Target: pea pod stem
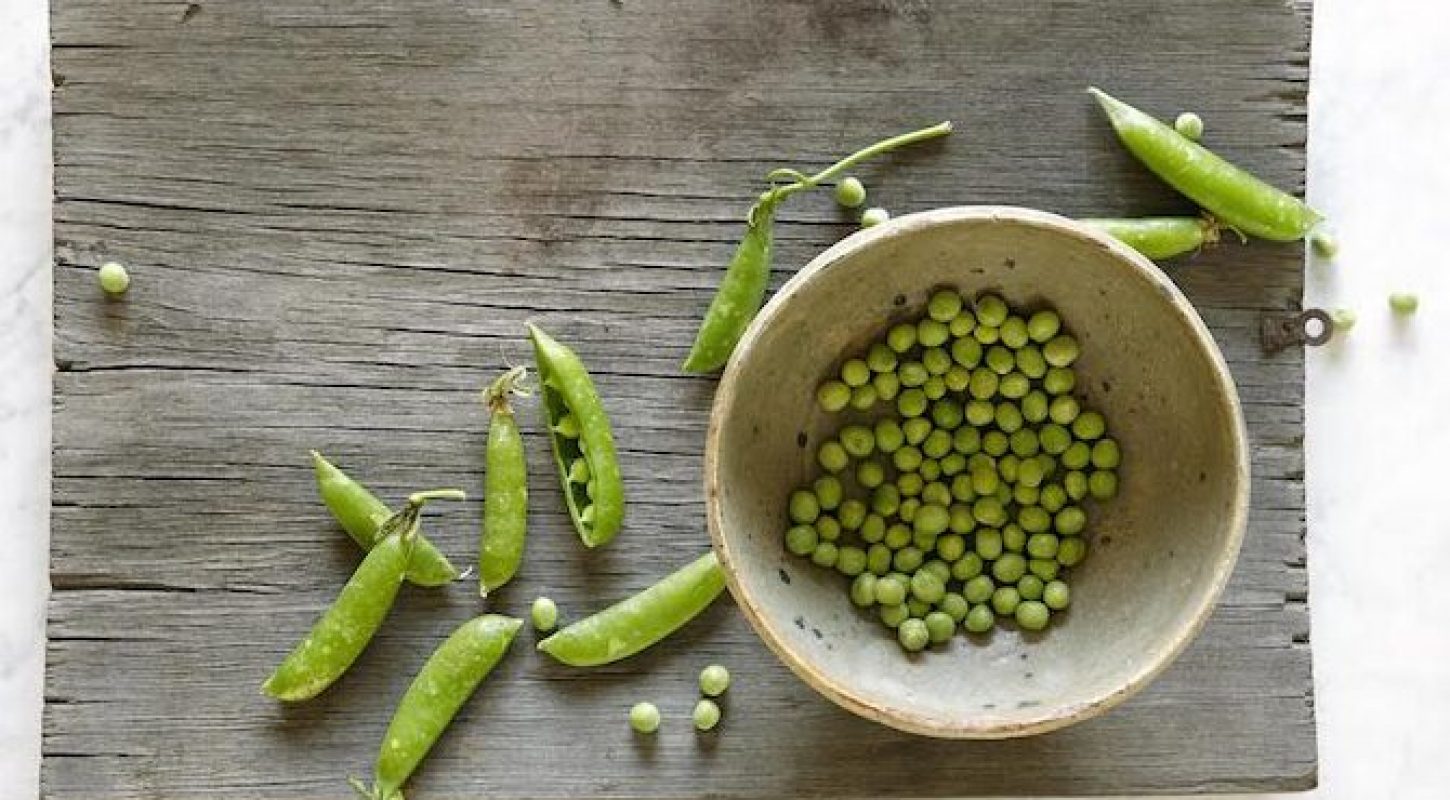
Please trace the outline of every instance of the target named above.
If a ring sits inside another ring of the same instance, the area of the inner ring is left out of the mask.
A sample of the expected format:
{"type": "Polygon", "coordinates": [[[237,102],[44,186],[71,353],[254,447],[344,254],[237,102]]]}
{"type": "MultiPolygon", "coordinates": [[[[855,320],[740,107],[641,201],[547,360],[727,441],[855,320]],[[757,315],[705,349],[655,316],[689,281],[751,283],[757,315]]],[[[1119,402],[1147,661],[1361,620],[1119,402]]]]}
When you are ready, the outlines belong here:
{"type": "Polygon", "coordinates": [[[565,664],[584,667],[608,664],[631,656],[657,643],[691,620],[711,604],[724,589],[724,575],[713,551],[688,564],[637,594],[557,632],[538,644],[539,649],[565,664]]]}
{"type": "Polygon", "coordinates": [[[1122,144],[1141,162],[1168,184],[1210,212],[1224,225],[1256,237],[1277,241],[1294,241],[1305,237],[1323,217],[1295,197],[1272,186],[1179,133],[1167,124],[1093,87],[1086,90],[1095,98],[1107,116],[1122,144]]]}
{"type": "Polygon", "coordinates": [[[1084,219],[1079,221],[1099,229],[1130,246],[1150,259],[1161,260],[1196,251],[1219,241],[1219,228],[1213,217],[1197,217],[1096,218],[1084,219]]]}
{"type": "Polygon", "coordinates": [[[778,206],[791,195],[813,188],[840,175],[861,162],[904,146],[949,134],[953,129],[952,122],[946,122],[886,139],[857,151],[812,176],[791,168],[779,168],[768,174],[768,180],[791,179],[791,183],[774,186],[760,195],[747,214],[747,227],[705,315],[682,369],[691,373],[707,373],[719,370],[726,364],[740,338],[761,307],[768,286],[772,260],[774,214],[778,206]]]}

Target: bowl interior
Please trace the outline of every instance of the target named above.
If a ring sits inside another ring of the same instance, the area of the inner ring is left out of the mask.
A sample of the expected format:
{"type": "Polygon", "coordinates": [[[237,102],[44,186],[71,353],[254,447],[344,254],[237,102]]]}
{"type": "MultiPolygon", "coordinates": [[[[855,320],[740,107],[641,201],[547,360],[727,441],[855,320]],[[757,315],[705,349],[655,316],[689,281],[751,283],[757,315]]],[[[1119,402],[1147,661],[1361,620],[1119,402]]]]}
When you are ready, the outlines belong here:
{"type": "Polygon", "coordinates": [[[1238,403],[1221,358],[1197,315],[1161,272],[1126,248],[1050,214],[999,208],[958,208],[909,216],[847,239],[820,256],[779,293],[752,327],[723,379],[711,424],[706,480],[712,533],[739,602],[768,644],[805,680],[847,708],[903,729],[940,736],[999,737],[1051,729],[1091,715],[1128,696],[1171,661],[1198,629],[1232,568],[1244,525],[1248,481],[1243,429],[1238,403]],[[846,578],[788,554],[783,547],[788,493],[816,477],[815,448],[848,421],[878,418],[886,410],[828,416],[815,405],[815,387],[884,331],[888,323],[921,314],[930,289],[940,286],[1001,293],[1014,308],[1055,307],[1082,346],[1077,394],[1085,407],[1102,410],[1123,450],[1119,497],[1106,504],[1088,504],[1090,554],[1071,574],[1072,607],[1040,635],[999,628],[985,636],[956,635],[949,644],[909,658],[872,614],[851,606],[846,578]]]}

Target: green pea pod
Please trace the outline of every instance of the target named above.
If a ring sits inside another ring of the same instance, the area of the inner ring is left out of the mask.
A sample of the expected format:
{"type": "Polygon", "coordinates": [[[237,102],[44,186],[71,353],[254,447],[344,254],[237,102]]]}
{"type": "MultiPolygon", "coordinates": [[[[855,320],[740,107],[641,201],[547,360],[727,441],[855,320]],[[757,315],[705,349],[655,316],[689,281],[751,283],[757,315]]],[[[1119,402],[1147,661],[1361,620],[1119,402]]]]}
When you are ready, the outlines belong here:
{"type": "Polygon", "coordinates": [[[371,791],[354,779],[351,784],[362,796],[378,800],[402,800],[401,789],[464,704],[507,652],[522,623],[518,619],[496,615],[483,615],[468,621],[454,631],[434,652],[413,680],[400,702],[384,736],[376,764],[374,784],[371,791]]]}
{"type": "Polygon", "coordinates": [[[1298,199],[1268,184],[1184,136],[1165,123],[1091,86],[1088,91],[1097,99],[1125,147],[1165,182],[1209,211],[1222,223],[1245,234],[1275,241],[1301,240],[1323,217],[1298,199]]]}
{"type": "Polygon", "coordinates": [[[518,385],[525,375],[525,368],[517,367],[509,370],[495,381],[485,393],[485,401],[491,413],[485,457],[486,467],[484,478],[484,509],[479,558],[480,595],[484,596],[511,580],[522,562],[527,528],[527,468],[522,441],[509,396],[520,392],[518,385]]]}
{"type": "Polygon", "coordinates": [[[561,630],[540,642],[538,648],[563,663],[573,666],[596,666],[615,662],[635,654],[660,641],[698,615],[714,601],[724,588],[724,576],[713,550],[641,592],[561,630]]]}
{"type": "Polygon", "coordinates": [[[761,307],[769,280],[772,260],[773,226],[775,210],[782,197],[775,190],[764,192],[748,214],[746,233],[739,244],[705,316],[690,352],[682,367],[685,372],[704,373],[720,370],[728,360],[736,344],[761,307]]]}
{"type": "Polygon", "coordinates": [[[1079,221],[1101,230],[1128,245],[1150,259],[1161,260],[1192,252],[1217,243],[1219,236],[1218,225],[1211,217],[1151,217],[1124,219],[1083,219],[1079,221]]]}
{"type": "Polygon", "coordinates": [[[532,323],[528,328],[533,345],[553,451],[560,474],[567,507],[575,528],[585,545],[592,548],[608,543],[618,532],[624,517],[624,494],[610,422],[590,376],[576,354],[532,323]]]}
{"type": "MultiPolygon", "coordinates": [[[[370,550],[379,539],[379,526],[392,515],[391,510],[365,487],[328,461],[315,450],[311,454],[318,491],[324,503],[344,530],[365,551],[370,550]]],[[[444,585],[458,578],[460,573],[442,553],[420,534],[414,543],[412,559],[407,572],[407,579],[418,586],[433,587],[444,585]]]]}

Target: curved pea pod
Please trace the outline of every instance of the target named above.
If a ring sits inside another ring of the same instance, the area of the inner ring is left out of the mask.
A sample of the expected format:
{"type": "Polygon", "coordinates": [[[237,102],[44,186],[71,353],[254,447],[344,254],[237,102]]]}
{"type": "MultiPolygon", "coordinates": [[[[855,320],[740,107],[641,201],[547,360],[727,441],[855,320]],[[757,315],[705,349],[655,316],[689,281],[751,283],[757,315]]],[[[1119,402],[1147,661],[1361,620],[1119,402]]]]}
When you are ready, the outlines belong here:
{"type": "MultiPolygon", "coordinates": [[[[365,551],[370,550],[378,540],[378,527],[392,515],[391,510],[365,487],[338,468],[316,451],[311,452],[318,492],[324,503],[344,530],[365,551]]],[[[444,585],[458,578],[460,573],[442,553],[427,539],[419,535],[414,543],[412,559],[407,570],[407,579],[418,586],[433,587],[444,585]]]]}
{"type": "Polygon", "coordinates": [[[714,552],[710,552],[673,573],[641,592],[561,630],[540,642],[538,648],[563,663],[573,666],[596,666],[615,662],[635,654],[660,641],[695,617],[712,603],[724,588],[724,576],[714,552]]]}
{"type": "Polygon", "coordinates": [[[1153,260],[1161,260],[1196,251],[1219,241],[1219,230],[1216,222],[1210,217],[1147,217],[1149,218],[1084,219],[1080,221],[1105,232],[1153,260]]]}
{"type": "Polygon", "coordinates": [[[592,548],[609,542],[619,530],[624,517],[624,494],[610,422],[591,378],[576,354],[532,323],[528,328],[535,352],[536,365],[542,389],[543,405],[568,510],[575,528],[584,544],[592,548]]]}
{"type": "Polygon", "coordinates": [[[521,437],[509,397],[519,392],[518,384],[525,374],[524,367],[515,367],[499,377],[484,394],[491,413],[485,456],[483,519],[480,540],[479,571],[481,597],[504,585],[514,577],[522,561],[527,530],[527,466],[521,437]]]}
{"type": "Polygon", "coordinates": [[[1124,146],[1146,166],[1171,186],[1210,212],[1222,223],[1245,234],[1275,241],[1293,241],[1303,238],[1323,217],[1298,199],[1270,185],[1179,133],[1171,126],[1091,86],[1089,90],[1104,110],[1124,146]]]}
{"type": "Polygon", "coordinates": [[[380,800],[402,800],[401,789],[468,699],[508,651],[522,623],[518,619],[496,615],[483,615],[468,621],[454,631],[433,653],[411,683],[400,702],[383,738],[375,768],[374,786],[369,790],[354,780],[353,785],[363,796],[380,800]]]}
{"type": "Polygon", "coordinates": [[[382,537],[362,561],[337,598],[304,638],[263,684],[262,692],[279,700],[293,702],[314,698],[341,677],[364,650],[388,614],[404,577],[414,545],[419,508],[411,504],[384,523],[382,537]]]}
{"type": "Polygon", "coordinates": [[[739,244],[702,322],[691,350],[682,368],[685,372],[702,373],[717,371],[725,365],[742,335],[761,307],[768,284],[771,270],[774,214],[779,201],[776,191],[767,191],[751,209],[748,216],[746,233],[739,244]]]}

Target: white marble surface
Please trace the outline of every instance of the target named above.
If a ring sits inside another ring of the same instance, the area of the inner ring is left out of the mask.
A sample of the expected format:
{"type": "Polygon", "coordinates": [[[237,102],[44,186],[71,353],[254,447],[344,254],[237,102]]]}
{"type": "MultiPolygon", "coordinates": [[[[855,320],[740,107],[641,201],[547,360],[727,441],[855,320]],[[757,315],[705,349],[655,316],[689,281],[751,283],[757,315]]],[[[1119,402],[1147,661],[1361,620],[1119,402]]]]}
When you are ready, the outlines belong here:
{"type": "MultiPolygon", "coordinates": [[[[1450,348],[1450,253],[1444,233],[1450,205],[1450,134],[1450,7],[1442,0],[1317,0],[1310,105],[1310,199],[1334,220],[1343,248],[1335,263],[1310,265],[1308,304],[1355,308],[1360,322],[1349,336],[1309,355],[1308,469],[1314,665],[1320,726],[1321,800],[1442,798],[1450,792],[1450,594],[1438,585],[1450,562],[1450,520],[1437,505],[1445,471],[1438,456],[1450,451],[1450,426],[1440,418],[1450,406],[1450,373],[1442,368],[1450,348]],[[1415,319],[1397,322],[1387,309],[1386,295],[1397,288],[1418,291],[1423,305],[1415,319]]],[[[0,0],[0,260],[0,518],[0,795],[0,800],[37,796],[44,605],[48,540],[50,321],[50,165],[45,0],[0,0]]]]}

